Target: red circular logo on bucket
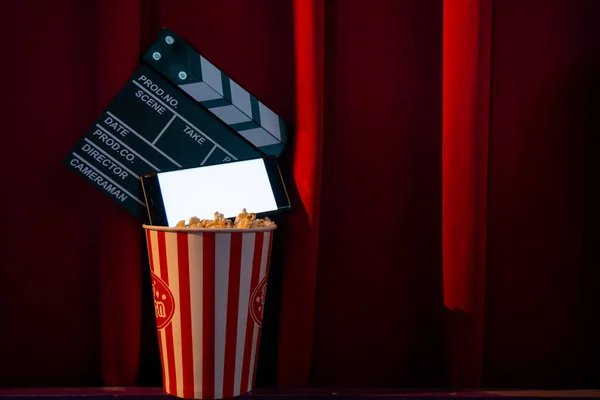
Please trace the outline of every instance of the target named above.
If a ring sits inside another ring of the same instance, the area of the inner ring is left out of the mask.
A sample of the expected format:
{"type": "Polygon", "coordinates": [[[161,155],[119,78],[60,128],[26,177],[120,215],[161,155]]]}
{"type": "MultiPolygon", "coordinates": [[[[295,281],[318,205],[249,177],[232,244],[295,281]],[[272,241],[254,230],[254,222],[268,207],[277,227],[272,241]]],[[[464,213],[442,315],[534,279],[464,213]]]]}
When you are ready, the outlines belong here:
{"type": "Polygon", "coordinates": [[[161,329],[167,326],[172,320],[174,312],[174,299],[172,294],[167,285],[153,273],[151,273],[153,293],[155,310],[157,325],[157,329],[161,329]]]}
{"type": "Polygon", "coordinates": [[[251,316],[256,323],[260,326],[262,326],[263,317],[267,285],[267,276],[265,276],[253,291],[250,298],[250,312],[251,316]]]}

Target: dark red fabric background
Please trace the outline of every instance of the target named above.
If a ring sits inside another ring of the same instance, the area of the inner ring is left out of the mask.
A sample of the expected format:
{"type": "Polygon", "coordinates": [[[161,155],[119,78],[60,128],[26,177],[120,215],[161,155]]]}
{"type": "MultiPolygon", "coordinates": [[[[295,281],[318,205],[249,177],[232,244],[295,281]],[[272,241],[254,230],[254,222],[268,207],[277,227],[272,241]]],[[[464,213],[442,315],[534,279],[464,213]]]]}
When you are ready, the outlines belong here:
{"type": "Polygon", "coordinates": [[[315,328],[312,362],[312,381],[317,385],[399,386],[441,386],[443,372],[442,319],[441,208],[441,99],[442,2],[387,1],[371,2],[338,0],[325,23],[334,25],[328,33],[326,52],[335,51],[326,86],[322,212],[315,328]]]}
{"type": "Polygon", "coordinates": [[[494,1],[489,170],[488,244],[484,349],[484,380],[490,387],[509,382],[514,386],[583,385],[598,376],[599,346],[597,340],[600,298],[597,245],[585,248],[585,240],[591,240],[598,223],[591,212],[599,205],[588,200],[588,182],[598,182],[597,170],[592,169],[588,155],[588,141],[599,132],[590,126],[597,118],[597,106],[600,27],[598,23],[600,4],[594,1],[571,2],[567,0],[547,2],[538,0],[521,2],[494,1]]]}
{"type": "Polygon", "coordinates": [[[134,70],[140,53],[164,25],[177,32],[256,96],[296,126],[296,140],[282,159],[295,209],[281,220],[273,256],[258,376],[259,386],[453,387],[594,387],[600,372],[598,240],[598,199],[591,190],[597,183],[595,158],[600,61],[600,3],[593,0],[220,0],[26,1],[3,4],[3,38],[10,38],[1,70],[10,95],[2,100],[5,120],[0,158],[3,181],[2,205],[7,221],[0,250],[0,386],[160,385],[160,373],[140,224],[60,163],[65,155],[134,70]]]}

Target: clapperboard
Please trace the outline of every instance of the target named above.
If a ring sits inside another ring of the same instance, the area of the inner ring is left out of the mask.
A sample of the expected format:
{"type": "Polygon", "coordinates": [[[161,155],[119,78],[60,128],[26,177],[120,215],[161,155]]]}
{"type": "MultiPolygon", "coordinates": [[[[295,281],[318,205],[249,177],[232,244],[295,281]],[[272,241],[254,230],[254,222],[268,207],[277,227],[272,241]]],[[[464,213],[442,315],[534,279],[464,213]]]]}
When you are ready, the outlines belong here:
{"type": "Polygon", "coordinates": [[[65,164],[87,179],[101,191],[142,220],[146,215],[139,176],[147,173],[257,158],[266,155],[280,156],[288,137],[287,125],[280,117],[169,30],[163,28],[158,39],[143,55],[139,66],[129,80],[64,160],[65,164]]]}

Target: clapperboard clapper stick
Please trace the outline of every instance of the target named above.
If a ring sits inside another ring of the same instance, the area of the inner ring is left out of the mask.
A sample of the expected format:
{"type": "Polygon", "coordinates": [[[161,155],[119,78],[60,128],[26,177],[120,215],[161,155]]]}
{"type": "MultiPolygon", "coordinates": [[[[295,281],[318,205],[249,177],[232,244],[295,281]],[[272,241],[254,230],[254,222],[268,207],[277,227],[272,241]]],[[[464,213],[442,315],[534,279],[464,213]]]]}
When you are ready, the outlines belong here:
{"type": "Polygon", "coordinates": [[[143,54],[140,64],[132,76],[64,160],[65,164],[87,179],[100,190],[137,217],[144,220],[146,214],[139,177],[148,173],[257,158],[266,155],[280,156],[288,137],[287,125],[281,118],[169,30],[163,28],[157,41],[143,54]]]}

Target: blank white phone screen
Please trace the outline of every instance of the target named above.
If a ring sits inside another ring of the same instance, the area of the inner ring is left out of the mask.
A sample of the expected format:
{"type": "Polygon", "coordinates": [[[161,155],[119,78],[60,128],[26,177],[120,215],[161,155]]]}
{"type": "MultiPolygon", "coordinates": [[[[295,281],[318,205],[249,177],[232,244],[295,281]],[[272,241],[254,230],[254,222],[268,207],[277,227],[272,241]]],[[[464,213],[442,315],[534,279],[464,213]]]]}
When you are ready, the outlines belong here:
{"type": "Polygon", "coordinates": [[[245,208],[250,212],[258,213],[277,210],[277,205],[263,159],[245,161],[162,173],[157,174],[167,218],[168,225],[173,226],[180,220],[188,220],[191,216],[196,216],[201,219],[213,219],[216,211],[220,212],[227,218],[234,218],[245,208]]]}

